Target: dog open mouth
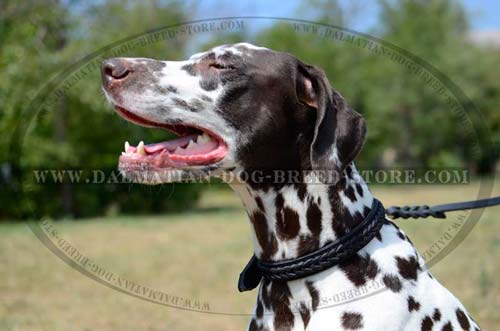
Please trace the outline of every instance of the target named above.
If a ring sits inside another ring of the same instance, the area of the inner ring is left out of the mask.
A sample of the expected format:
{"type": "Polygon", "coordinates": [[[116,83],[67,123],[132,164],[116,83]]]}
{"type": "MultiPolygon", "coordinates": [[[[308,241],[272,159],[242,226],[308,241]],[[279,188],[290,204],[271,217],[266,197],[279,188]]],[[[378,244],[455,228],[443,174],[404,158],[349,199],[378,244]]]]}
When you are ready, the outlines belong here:
{"type": "Polygon", "coordinates": [[[156,123],[140,117],[122,107],[116,106],[115,109],[122,117],[131,122],[146,127],[150,127],[163,128],[176,134],[180,137],[172,140],[149,144],[145,144],[141,141],[137,146],[130,146],[128,142],[125,142],[125,150],[121,155],[119,159],[119,165],[120,169],[128,169],[140,167],[141,169],[158,170],[212,165],[222,160],[226,155],[228,151],[227,145],[220,137],[206,129],[197,126],[185,124],[172,124],[156,123]]]}

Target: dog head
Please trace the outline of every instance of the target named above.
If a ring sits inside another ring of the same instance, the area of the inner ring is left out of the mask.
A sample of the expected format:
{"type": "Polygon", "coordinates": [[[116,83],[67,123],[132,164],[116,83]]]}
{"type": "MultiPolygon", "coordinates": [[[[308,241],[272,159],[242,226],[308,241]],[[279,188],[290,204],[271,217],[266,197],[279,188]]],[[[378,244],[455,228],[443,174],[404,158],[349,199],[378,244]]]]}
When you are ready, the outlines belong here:
{"type": "Polygon", "coordinates": [[[136,147],[125,144],[125,151],[121,154],[119,168],[126,177],[133,181],[151,184],[173,181],[194,175],[213,175],[236,170],[300,170],[331,169],[340,171],[356,157],[363,144],[366,130],[363,118],[348,106],[341,95],[332,88],[324,72],[316,67],[305,64],[290,54],[279,52],[245,43],[216,47],[206,52],[193,55],[187,61],[162,61],[140,58],[115,58],[104,61],[102,65],[103,88],[107,98],[122,117],[138,125],[169,130],[180,137],[174,140],[144,145],[141,141],[136,147]]]}

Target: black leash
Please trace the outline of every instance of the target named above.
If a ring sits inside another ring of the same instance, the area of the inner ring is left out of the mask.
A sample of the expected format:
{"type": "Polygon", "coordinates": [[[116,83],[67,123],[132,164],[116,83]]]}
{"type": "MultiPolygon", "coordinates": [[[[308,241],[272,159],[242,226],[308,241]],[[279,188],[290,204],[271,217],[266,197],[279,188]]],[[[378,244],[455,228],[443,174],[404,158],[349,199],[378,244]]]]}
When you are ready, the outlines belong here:
{"type": "Polygon", "coordinates": [[[385,221],[385,214],[394,219],[401,218],[426,218],[430,216],[437,218],[446,218],[445,212],[482,208],[496,205],[500,205],[500,196],[486,199],[439,205],[431,207],[426,205],[420,206],[395,206],[385,209],[379,200],[374,199],[370,212],[362,222],[344,236],[333,242],[315,251],[297,258],[274,262],[260,261],[254,254],[240,275],[237,288],[240,292],[252,290],[257,287],[262,279],[288,281],[308,276],[330,268],[350,258],[371,241],[377,234],[385,221]]]}
{"type": "Polygon", "coordinates": [[[445,212],[474,209],[487,207],[496,205],[500,205],[500,196],[485,199],[439,205],[431,207],[426,205],[418,206],[405,206],[401,207],[395,206],[386,209],[386,214],[393,219],[402,218],[406,219],[409,218],[426,218],[430,216],[436,218],[446,218],[445,212]]]}

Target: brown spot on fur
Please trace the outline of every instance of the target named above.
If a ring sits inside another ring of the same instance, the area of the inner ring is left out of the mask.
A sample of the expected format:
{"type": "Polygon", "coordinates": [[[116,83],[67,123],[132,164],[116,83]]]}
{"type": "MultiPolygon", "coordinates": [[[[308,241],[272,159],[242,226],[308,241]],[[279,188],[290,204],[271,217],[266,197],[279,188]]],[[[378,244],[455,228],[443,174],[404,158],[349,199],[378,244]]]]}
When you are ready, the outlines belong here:
{"type": "Polygon", "coordinates": [[[383,280],[384,283],[387,288],[394,292],[398,292],[401,290],[402,286],[401,282],[397,276],[393,275],[384,275],[383,280]]]}
{"type": "Polygon", "coordinates": [[[285,209],[285,200],[282,194],[278,193],[276,196],[275,204],[276,208],[276,225],[278,236],[282,239],[292,239],[291,232],[296,231],[298,234],[299,226],[299,217],[295,211],[295,215],[291,215],[293,211],[286,207],[285,209]],[[287,224],[287,217],[289,217],[292,222],[296,221],[296,224],[287,224]],[[285,217],[285,212],[287,214],[285,217]]]}
{"type": "Polygon", "coordinates": [[[443,325],[442,330],[443,331],[453,331],[453,329],[452,325],[450,321],[447,322],[447,323],[443,325]]]}
{"type": "Polygon", "coordinates": [[[263,251],[261,257],[262,260],[269,260],[273,254],[277,251],[277,241],[275,237],[270,235],[268,228],[267,221],[265,215],[259,211],[255,211],[250,218],[253,224],[257,240],[263,251]]]}
{"type": "Polygon", "coordinates": [[[304,329],[306,329],[308,325],[310,318],[310,311],[304,303],[301,303],[299,308],[299,312],[301,316],[304,325],[304,329]]]}
{"type": "Polygon", "coordinates": [[[340,263],[339,266],[346,276],[352,283],[358,287],[364,285],[368,278],[373,279],[377,274],[379,270],[377,265],[375,261],[371,260],[369,256],[365,257],[362,257],[358,254],[357,254],[348,260],[340,263]]]}
{"type": "Polygon", "coordinates": [[[396,257],[397,265],[399,272],[403,278],[416,280],[418,275],[418,269],[420,269],[420,266],[415,256],[411,256],[411,257],[407,259],[399,257],[396,257]]]}
{"type": "Polygon", "coordinates": [[[257,196],[255,199],[257,205],[259,209],[263,212],[265,211],[262,199],[261,198],[257,196]]]}
{"type": "Polygon", "coordinates": [[[456,312],[456,316],[459,323],[463,330],[464,330],[468,331],[470,327],[470,323],[467,317],[463,311],[459,308],[457,308],[456,312]]]}
{"type": "Polygon", "coordinates": [[[318,238],[315,238],[311,236],[302,235],[299,237],[298,250],[298,256],[301,256],[316,250],[319,248],[319,242],[318,238]]]}
{"type": "Polygon", "coordinates": [[[341,176],[341,179],[340,177],[339,181],[336,186],[337,186],[338,189],[344,190],[346,188],[347,182],[346,176],[344,175],[345,176],[341,176]]]}
{"type": "Polygon", "coordinates": [[[328,193],[329,199],[331,203],[332,219],[332,228],[336,236],[339,237],[345,235],[347,229],[346,218],[351,218],[350,214],[343,209],[343,205],[340,199],[338,191],[330,186],[328,193]]]}
{"type": "Polygon", "coordinates": [[[343,328],[347,330],[355,330],[363,328],[363,319],[361,314],[357,313],[348,312],[344,312],[341,318],[343,328]]]}
{"type": "Polygon", "coordinates": [[[307,186],[303,183],[298,183],[300,184],[296,184],[297,192],[297,194],[300,200],[303,201],[307,193],[307,186]]]}
{"type": "Polygon", "coordinates": [[[282,194],[280,193],[278,193],[275,200],[275,204],[276,210],[277,212],[281,211],[281,210],[284,206],[284,199],[282,194]]]}
{"type": "Polygon", "coordinates": [[[409,296],[407,300],[408,304],[408,308],[409,312],[416,311],[418,311],[420,308],[420,303],[415,300],[413,296],[409,296]]]}
{"type": "Polygon", "coordinates": [[[286,282],[282,281],[273,281],[271,284],[270,297],[272,308],[274,315],[274,326],[276,330],[280,330],[287,331],[293,329],[294,319],[294,315],[290,308],[290,299],[291,295],[290,290],[286,282]]]}
{"type": "MultiPolygon", "coordinates": [[[[328,190],[328,196],[331,203],[331,209],[333,217],[332,222],[332,228],[336,236],[340,237],[344,235],[351,229],[358,225],[358,224],[364,220],[365,215],[369,212],[369,208],[364,208],[363,213],[357,212],[352,216],[340,199],[338,190],[340,184],[337,184],[335,187],[331,186],[328,190]]],[[[349,188],[353,191],[352,187],[349,188]]]]}
{"type": "Polygon", "coordinates": [[[275,236],[271,234],[270,237],[270,243],[268,248],[269,250],[269,258],[276,253],[278,248],[278,244],[277,240],[275,236]]]}
{"type": "Polygon", "coordinates": [[[297,236],[300,229],[299,217],[296,211],[293,210],[288,207],[284,207],[284,199],[282,194],[278,193],[276,197],[275,203],[276,211],[276,223],[278,236],[282,239],[286,240],[295,238],[297,236]]]}
{"type": "Polygon", "coordinates": [[[270,282],[269,280],[263,279],[261,287],[261,295],[264,305],[268,311],[271,307],[271,304],[269,296],[268,289],[270,282]]]}
{"type": "Polygon", "coordinates": [[[319,236],[321,232],[322,226],[321,221],[322,217],[322,213],[317,204],[311,199],[309,203],[306,215],[307,217],[307,223],[308,227],[311,232],[313,237],[316,237],[319,242],[319,236]]]}
{"type": "Polygon", "coordinates": [[[258,331],[256,320],[253,317],[250,323],[249,328],[248,330],[251,331],[258,331]]]}
{"type": "Polygon", "coordinates": [[[187,64],[183,66],[182,65],[181,69],[186,71],[188,73],[193,76],[197,76],[196,75],[195,65],[193,64],[187,64]]]}
{"type": "Polygon", "coordinates": [[[347,197],[353,202],[357,201],[354,190],[352,186],[348,186],[346,190],[344,192],[347,197]]]}
{"type": "Polygon", "coordinates": [[[347,176],[348,177],[350,178],[352,174],[353,169],[352,168],[351,164],[347,165],[345,168],[345,172],[347,176]]]}
{"type": "Polygon", "coordinates": [[[319,294],[318,290],[314,287],[314,285],[312,281],[306,281],[305,284],[308,290],[311,297],[311,306],[313,311],[317,311],[316,310],[319,304],[319,294]]]}
{"type": "Polygon", "coordinates": [[[436,308],[434,311],[433,316],[432,315],[433,320],[437,322],[438,320],[439,322],[441,318],[441,314],[439,310],[439,309],[436,308]]]}
{"type": "Polygon", "coordinates": [[[193,112],[197,112],[198,110],[197,108],[187,103],[186,101],[179,98],[174,97],[172,100],[177,106],[182,108],[193,112]]]}
{"type": "Polygon", "coordinates": [[[295,238],[298,234],[300,229],[299,216],[297,212],[288,207],[284,207],[281,211],[277,210],[276,221],[277,228],[277,232],[278,236],[282,239],[287,240],[295,238]]]}
{"type": "Polygon", "coordinates": [[[362,197],[363,197],[363,191],[362,187],[358,182],[356,185],[356,190],[359,196],[362,197]]]}
{"type": "Polygon", "coordinates": [[[259,300],[257,301],[256,314],[257,318],[261,319],[263,315],[263,306],[261,301],[259,300]]]}
{"type": "Polygon", "coordinates": [[[369,261],[366,271],[366,274],[368,278],[373,279],[375,278],[379,271],[378,265],[377,264],[374,260],[369,257],[367,257],[369,261]]]}
{"type": "Polygon", "coordinates": [[[431,331],[434,323],[430,317],[429,316],[425,316],[422,321],[421,326],[421,330],[424,331],[431,331]]]}
{"type": "Polygon", "coordinates": [[[259,243],[259,244],[263,249],[268,246],[268,237],[269,235],[268,230],[268,226],[267,221],[265,216],[262,212],[258,211],[253,213],[251,217],[251,221],[253,224],[257,239],[259,243]]]}

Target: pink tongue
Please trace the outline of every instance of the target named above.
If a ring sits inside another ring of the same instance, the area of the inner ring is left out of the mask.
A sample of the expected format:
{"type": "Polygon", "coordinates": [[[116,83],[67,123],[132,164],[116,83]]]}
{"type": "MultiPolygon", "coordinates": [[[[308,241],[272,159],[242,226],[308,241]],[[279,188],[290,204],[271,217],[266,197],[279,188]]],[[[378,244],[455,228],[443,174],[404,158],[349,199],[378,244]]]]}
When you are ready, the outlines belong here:
{"type": "Polygon", "coordinates": [[[166,149],[170,152],[172,152],[178,147],[186,146],[189,142],[189,141],[194,140],[196,139],[197,135],[188,135],[190,136],[186,136],[178,138],[174,140],[157,143],[153,144],[149,144],[144,146],[145,150],[148,154],[152,154],[160,151],[166,149]]]}

